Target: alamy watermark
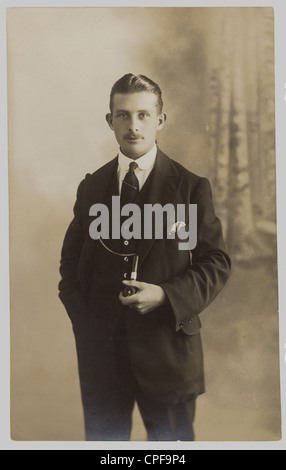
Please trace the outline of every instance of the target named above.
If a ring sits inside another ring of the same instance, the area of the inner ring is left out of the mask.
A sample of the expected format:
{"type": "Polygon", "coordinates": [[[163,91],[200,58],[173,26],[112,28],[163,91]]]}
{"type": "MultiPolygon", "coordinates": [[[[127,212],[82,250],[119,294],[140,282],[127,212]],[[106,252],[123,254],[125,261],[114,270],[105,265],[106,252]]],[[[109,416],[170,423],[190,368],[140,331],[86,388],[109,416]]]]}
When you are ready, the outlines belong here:
{"type": "Polygon", "coordinates": [[[168,239],[175,239],[176,235],[180,241],[178,245],[179,250],[191,250],[195,248],[197,243],[197,204],[179,204],[175,205],[168,203],[163,206],[160,204],[144,204],[143,211],[141,207],[136,204],[132,203],[127,204],[121,207],[120,202],[120,196],[112,196],[111,216],[108,208],[105,204],[99,203],[95,204],[90,207],[89,215],[96,217],[91,223],[89,227],[89,233],[91,238],[95,240],[100,238],[105,239],[118,239],[122,238],[127,240],[134,239],[162,239],[165,237],[168,239]]]}

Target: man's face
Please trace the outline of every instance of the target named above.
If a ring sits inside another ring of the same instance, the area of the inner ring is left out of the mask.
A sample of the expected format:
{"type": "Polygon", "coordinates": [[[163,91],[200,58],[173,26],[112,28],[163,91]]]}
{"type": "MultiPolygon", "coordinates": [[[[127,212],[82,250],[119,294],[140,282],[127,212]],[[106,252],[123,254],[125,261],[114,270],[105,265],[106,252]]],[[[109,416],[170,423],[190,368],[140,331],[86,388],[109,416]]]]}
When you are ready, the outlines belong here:
{"type": "Polygon", "coordinates": [[[123,154],[132,159],[137,159],[151,150],[155,143],[157,131],[163,128],[166,118],[165,114],[158,115],[157,102],[157,97],[154,93],[140,92],[124,94],[116,93],[113,97],[113,107],[112,112],[106,116],[107,121],[110,127],[114,132],[117,141],[123,154]]]}

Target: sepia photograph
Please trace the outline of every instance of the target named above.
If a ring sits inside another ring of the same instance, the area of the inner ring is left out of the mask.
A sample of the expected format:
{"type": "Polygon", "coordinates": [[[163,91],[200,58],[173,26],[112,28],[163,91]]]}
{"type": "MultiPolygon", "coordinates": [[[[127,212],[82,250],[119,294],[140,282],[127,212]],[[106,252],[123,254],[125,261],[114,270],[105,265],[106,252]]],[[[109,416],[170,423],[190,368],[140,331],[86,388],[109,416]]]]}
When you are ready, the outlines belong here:
{"type": "Polygon", "coordinates": [[[189,450],[198,443],[280,442],[282,438],[282,401],[281,388],[277,224],[275,60],[275,8],[270,6],[220,6],[18,7],[6,8],[9,227],[10,351],[10,437],[13,442],[92,442],[95,448],[115,442],[185,444],[189,450]]]}

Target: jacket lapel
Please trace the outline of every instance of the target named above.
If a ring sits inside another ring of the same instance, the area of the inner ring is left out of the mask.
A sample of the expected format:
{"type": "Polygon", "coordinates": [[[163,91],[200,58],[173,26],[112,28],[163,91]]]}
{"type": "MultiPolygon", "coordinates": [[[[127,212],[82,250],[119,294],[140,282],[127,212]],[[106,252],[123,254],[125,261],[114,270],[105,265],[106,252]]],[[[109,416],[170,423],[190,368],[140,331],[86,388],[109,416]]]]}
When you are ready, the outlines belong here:
{"type": "Polygon", "coordinates": [[[91,203],[100,203],[110,206],[113,195],[119,195],[117,178],[118,156],[101,168],[96,172],[92,176],[88,189],[89,193],[89,199],[91,203]]]}
{"type": "Polygon", "coordinates": [[[106,204],[108,208],[112,195],[118,193],[117,172],[117,157],[116,157],[98,170],[95,173],[86,175],[83,197],[83,204],[85,216],[84,219],[84,228],[85,238],[80,260],[79,263],[79,279],[83,292],[87,294],[90,288],[94,266],[94,255],[96,243],[89,235],[89,226],[91,222],[91,218],[89,216],[90,207],[94,204],[99,203],[106,204]]]}
{"type": "MultiPolygon", "coordinates": [[[[175,167],[170,159],[158,149],[155,165],[153,170],[150,176],[151,180],[148,192],[141,204],[141,209],[144,210],[144,204],[159,204],[163,206],[168,203],[175,204],[177,196],[181,183],[182,178],[178,173],[175,167]]],[[[141,266],[153,245],[155,241],[154,237],[151,239],[142,239],[137,241],[137,253],[139,257],[139,267],[141,266]]]]}

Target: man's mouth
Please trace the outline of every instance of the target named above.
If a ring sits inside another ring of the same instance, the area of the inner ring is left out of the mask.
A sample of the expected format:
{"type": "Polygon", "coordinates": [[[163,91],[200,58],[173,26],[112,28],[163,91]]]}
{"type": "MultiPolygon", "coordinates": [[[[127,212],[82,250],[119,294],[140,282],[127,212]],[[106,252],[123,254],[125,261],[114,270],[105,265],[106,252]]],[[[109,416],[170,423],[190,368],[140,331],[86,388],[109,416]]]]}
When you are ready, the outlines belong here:
{"type": "Polygon", "coordinates": [[[140,140],[144,137],[140,136],[127,136],[126,135],[125,140],[133,142],[133,141],[135,142],[140,140]]]}

